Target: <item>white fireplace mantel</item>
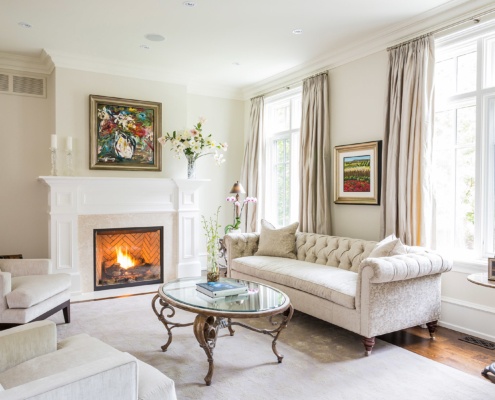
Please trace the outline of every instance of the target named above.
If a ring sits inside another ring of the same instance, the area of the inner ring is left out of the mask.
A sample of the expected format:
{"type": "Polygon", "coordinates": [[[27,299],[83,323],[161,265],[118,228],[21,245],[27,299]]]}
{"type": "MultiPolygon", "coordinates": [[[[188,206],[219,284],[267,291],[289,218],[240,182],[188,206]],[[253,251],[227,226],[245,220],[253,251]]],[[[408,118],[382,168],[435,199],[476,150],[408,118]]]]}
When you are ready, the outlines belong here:
{"type": "Polygon", "coordinates": [[[165,279],[200,275],[199,244],[200,224],[198,190],[207,180],[148,178],[78,177],[60,176],[43,176],[38,178],[49,187],[48,202],[49,224],[49,253],[52,263],[52,272],[64,272],[72,275],[72,293],[78,293],[92,291],[89,282],[94,273],[93,258],[86,249],[92,248],[92,235],[88,235],[88,224],[95,224],[94,229],[107,228],[114,228],[119,226],[105,226],[106,223],[120,223],[125,227],[140,226],[142,221],[152,221],[154,225],[164,224],[164,253],[168,254],[164,259],[168,265],[164,265],[165,279]]]}

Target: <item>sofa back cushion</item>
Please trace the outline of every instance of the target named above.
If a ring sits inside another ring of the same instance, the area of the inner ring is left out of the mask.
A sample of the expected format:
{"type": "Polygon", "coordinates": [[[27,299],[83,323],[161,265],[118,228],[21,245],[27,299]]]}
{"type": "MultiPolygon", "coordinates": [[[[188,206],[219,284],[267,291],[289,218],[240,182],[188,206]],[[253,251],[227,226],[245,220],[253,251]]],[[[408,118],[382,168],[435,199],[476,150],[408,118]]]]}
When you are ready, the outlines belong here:
{"type": "Polygon", "coordinates": [[[358,272],[359,265],[363,259],[367,257],[375,247],[377,242],[364,240],[302,232],[297,232],[296,238],[297,259],[324,265],[328,265],[355,272],[358,272]]]}

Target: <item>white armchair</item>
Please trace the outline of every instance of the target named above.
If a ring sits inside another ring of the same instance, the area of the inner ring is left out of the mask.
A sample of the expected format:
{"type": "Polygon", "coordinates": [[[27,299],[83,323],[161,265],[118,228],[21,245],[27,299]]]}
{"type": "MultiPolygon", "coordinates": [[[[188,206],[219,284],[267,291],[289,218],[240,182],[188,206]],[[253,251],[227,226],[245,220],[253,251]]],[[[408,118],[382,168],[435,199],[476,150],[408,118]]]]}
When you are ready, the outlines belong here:
{"type": "Polygon", "coordinates": [[[63,310],[65,322],[70,322],[70,293],[71,279],[69,274],[50,274],[50,260],[46,259],[0,259],[0,330],[34,321],[42,320],[58,311],[63,310]]]}
{"type": "Polygon", "coordinates": [[[0,333],[0,400],[19,400],[23,399],[40,400],[44,399],[57,400],[176,400],[175,386],[173,381],[155,368],[86,334],[81,334],[69,337],[57,343],[57,334],[56,325],[51,321],[39,321],[5,330],[0,333]]]}

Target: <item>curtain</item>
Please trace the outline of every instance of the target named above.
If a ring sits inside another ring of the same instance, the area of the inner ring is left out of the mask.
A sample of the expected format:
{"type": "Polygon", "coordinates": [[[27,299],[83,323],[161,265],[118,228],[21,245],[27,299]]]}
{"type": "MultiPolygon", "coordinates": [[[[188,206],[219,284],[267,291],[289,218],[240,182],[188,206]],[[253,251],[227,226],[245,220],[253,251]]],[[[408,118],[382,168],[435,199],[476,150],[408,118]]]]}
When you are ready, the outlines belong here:
{"type": "MultiPolygon", "coordinates": [[[[250,124],[250,135],[245,148],[243,163],[241,171],[241,182],[246,192],[247,196],[258,198],[258,203],[262,202],[260,171],[260,164],[262,155],[261,151],[262,141],[262,124],[263,118],[264,98],[261,96],[251,99],[250,124]]],[[[246,203],[246,217],[244,229],[245,232],[257,232],[258,212],[257,214],[258,205],[254,206],[246,203]]]]}
{"type": "Polygon", "coordinates": [[[301,132],[300,169],[300,224],[299,229],[303,232],[330,234],[331,229],[330,210],[330,184],[329,180],[330,168],[329,106],[328,81],[327,72],[307,79],[303,80],[301,132]]]}
{"type": "Polygon", "coordinates": [[[434,63],[434,45],[432,36],[426,36],[389,50],[389,70],[388,103],[384,149],[382,197],[381,234],[384,237],[394,233],[406,244],[428,246],[431,242],[431,226],[433,222],[429,171],[431,167],[433,81],[434,63]]]}

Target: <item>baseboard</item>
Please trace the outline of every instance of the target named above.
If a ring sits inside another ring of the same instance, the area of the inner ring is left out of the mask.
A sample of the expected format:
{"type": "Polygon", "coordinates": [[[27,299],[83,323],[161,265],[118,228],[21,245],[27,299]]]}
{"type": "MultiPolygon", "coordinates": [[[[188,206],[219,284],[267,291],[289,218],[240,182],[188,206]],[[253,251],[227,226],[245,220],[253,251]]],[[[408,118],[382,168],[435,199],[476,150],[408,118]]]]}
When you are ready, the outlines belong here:
{"type": "Polygon", "coordinates": [[[495,308],[482,305],[448,297],[442,297],[442,312],[439,324],[441,326],[473,336],[495,342],[495,308]]]}

